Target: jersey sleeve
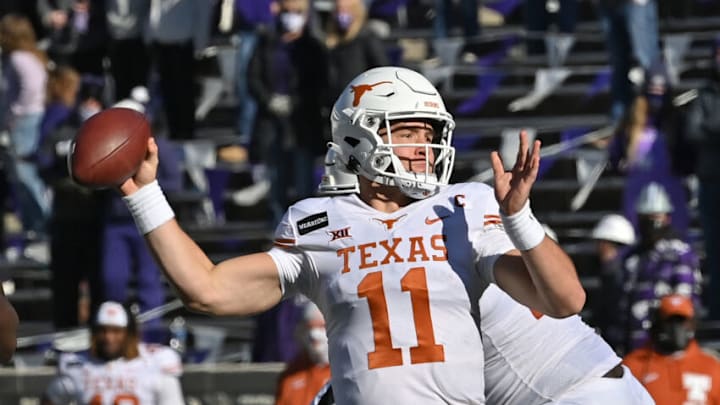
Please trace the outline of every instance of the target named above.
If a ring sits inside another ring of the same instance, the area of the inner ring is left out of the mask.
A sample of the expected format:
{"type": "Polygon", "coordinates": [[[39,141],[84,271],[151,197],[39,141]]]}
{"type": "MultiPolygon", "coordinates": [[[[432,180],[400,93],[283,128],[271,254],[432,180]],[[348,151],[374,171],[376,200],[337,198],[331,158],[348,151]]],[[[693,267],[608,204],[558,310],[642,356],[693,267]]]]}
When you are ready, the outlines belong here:
{"type": "Polygon", "coordinates": [[[476,267],[482,279],[489,281],[494,281],[493,267],[499,257],[515,248],[505,231],[501,220],[499,208],[491,188],[483,184],[474,187],[473,192],[474,198],[470,198],[466,204],[470,205],[468,210],[469,235],[473,248],[476,253],[476,267]]]}
{"type": "Polygon", "coordinates": [[[74,382],[74,380],[68,376],[61,374],[52,379],[45,392],[45,398],[50,401],[51,404],[56,405],[62,405],[69,404],[77,398],[78,388],[74,382]]]}
{"type": "Polygon", "coordinates": [[[298,239],[298,234],[293,224],[292,206],[285,214],[275,232],[273,248],[267,252],[275,263],[278,273],[283,297],[289,297],[302,293],[308,296],[312,296],[311,291],[317,279],[318,274],[310,258],[303,250],[298,239]]]}
{"type": "Polygon", "coordinates": [[[156,404],[161,405],[181,405],[185,404],[180,383],[178,378],[165,374],[161,374],[157,380],[156,395],[157,397],[156,404]]]}

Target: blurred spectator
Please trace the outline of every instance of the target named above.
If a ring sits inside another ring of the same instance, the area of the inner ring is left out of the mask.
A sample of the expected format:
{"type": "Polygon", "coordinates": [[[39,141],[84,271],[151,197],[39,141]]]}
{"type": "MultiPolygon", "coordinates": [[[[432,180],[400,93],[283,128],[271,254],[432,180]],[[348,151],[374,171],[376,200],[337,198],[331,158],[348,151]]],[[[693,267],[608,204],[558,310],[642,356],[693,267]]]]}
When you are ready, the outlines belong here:
{"type": "Polygon", "coordinates": [[[4,90],[0,96],[0,131],[7,130],[10,136],[15,182],[15,191],[22,224],[25,230],[43,233],[49,206],[45,185],[39,176],[33,160],[38,147],[40,135],[40,124],[44,110],[47,76],[46,66],[47,60],[46,55],[36,47],[35,35],[28,19],[18,15],[6,15],[0,22],[0,46],[2,50],[3,65],[2,76],[4,90]]]}
{"type": "Polygon", "coordinates": [[[1,282],[0,285],[0,364],[3,363],[8,362],[12,357],[16,347],[16,333],[19,321],[16,311],[6,297],[1,282]]]}
{"type": "MultiPolygon", "coordinates": [[[[709,319],[720,320],[720,297],[717,293],[720,289],[720,215],[716,212],[720,204],[720,173],[717,168],[720,156],[720,91],[720,36],[715,41],[713,48],[713,59],[710,81],[703,87],[699,89],[697,98],[689,105],[684,118],[685,126],[683,135],[695,148],[694,171],[698,177],[700,185],[699,194],[699,202],[700,224],[702,225],[706,256],[705,263],[705,272],[710,278],[710,287],[707,296],[708,313],[709,319]]],[[[679,159],[689,159],[680,155],[679,159]]]]}
{"type": "MultiPolygon", "coordinates": [[[[435,14],[434,29],[436,38],[445,38],[449,36],[453,24],[454,14],[453,6],[455,2],[451,0],[435,0],[435,14]]],[[[478,20],[478,0],[460,0],[461,11],[457,14],[461,15],[462,20],[463,34],[465,38],[478,36],[480,30],[480,26],[478,20]]]]}
{"type": "Polygon", "coordinates": [[[37,0],[38,12],[45,27],[50,40],[49,55],[57,64],[68,64],[72,66],[82,74],[89,74],[101,77],[104,73],[103,62],[106,52],[107,35],[104,5],[104,0],[37,0]]]}
{"type": "MultiPolygon", "coordinates": [[[[60,66],[50,72],[48,83],[48,103],[41,127],[43,140],[38,156],[38,162],[41,172],[53,191],[54,196],[49,224],[51,285],[53,304],[53,323],[55,328],[61,329],[79,326],[83,321],[78,313],[78,304],[81,296],[80,287],[84,279],[88,281],[92,314],[96,310],[102,297],[99,280],[101,241],[101,215],[99,195],[95,192],[75,184],[69,176],[66,160],[71,146],[71,142],[83,120],[77,109],[81,83],[79,74],[70,67],[60,66]]],[[[98,102],[91,97],[83,103],[93,105],[98,102]]]]}
{"type": "Polygon", "coordinates": [[[668,294],[678,294],[690,297],[698,309],[702,278],[699,267],[699,259],[690,246],[679,238],[671,225],[671,213],[673,209],[669,199],[662,186],[656,183],[651,183],[642,189],[636,207],[639,217],[639,228],[638,243],[629,253],[624,261],[624,275],[623,298],[621,315],[627,316],[627,350],[634,350],[647,342],[651,311],[658,305],[659,297],[668,294]]]}
{"type": "MultiPolygon", "coordinates": [[[[125,303],[129,300],[130,281],[134,274],[136,282],[136,298],[142,312],[160,306],[165,302],[165,291],[160,271],[144,241],[143,235],[138,232],[131,215],[118,193],[106,193],[103,234],[102,239],[102,280],[104,299],[125,303]]],[[[157,136],[155,140],[163,157],[163,162],[158,168],[158,181],[167,192],[179,191],[182,187],[182,178],[179,158],[173,147],[167,139],[157,136]]],[[[142,101],[148,101],[143,96],[138,100],[122,100],[116,106],[135,109],[142,113],[146,112],[142,101]]],[[[133,90],[133,94],[141,96],[140,91],[133,90]]],[[[160,322],[159,318],[153,321],[160,322]]]]}
{"type": "Polygon", "coordinates": [[[294,190],[294,198],[304,198],[314,194],[313,171],[315,158],[324,152],[325,144],[322,134],[326,124],[322,118],[322,109],[328,93],[328,62],[326,50],[322,43],[310,34],[307,25],[309,0],[281,0],[275,29],[263,32],[250,64],[249,83],[251,92],[258,101],[259,111],[253,143],[254,151],[269,172],[271,203],[274,221],[279,221],[288,203],[290,189],[294,190]]]}
{"type": "Polygon", "coordinates": [[[148,52],[143,36],[149,13],[149,0],[104,0],[109,38],[109,47],[110,69],[115,85],[115,100],[120,100],[128,98],[132,89],[137,86],[147,86],[150,61],[148,52]]]}
{"type": "MultiPolygon", "coordinates": [[[[75,109],[81,82],[80,76],[76,70],[68,66],[59,66],[50,71],[47,86],[47,103],[41,124],[41,138],[43,141],[67,121],[75,109]]],[[[42,153],[38,158],[43,158],[42,153]]]]}
{"type": "Polygon", "coordinates": [[[623,274],[623,259],[630,247],[635,244],[635,233],[631,223],[623,216],[616,214],[610,214],[603,217],[592,230],[591,238],[595,241],[596,252],[599,263],[601,286],[601,292],[593,302],[593,319],[596,327],[600,329],[601,334],[612,347],[621,347],[624,339],[624,328],[617,323],[618,304],[621,298],[623,274]]]}
{"type": "Polygon", "coordinates": [[[661,58],[659,43],[657,8],[656,0],[597,0],[599,4],[599,12],[606,37],[612,73],[611,86],[611,96],[612,100],[611,117],[615,120],[619,120],[629,108],[633,100],[634,95],[633,86],[628,76],[630,70],[633,64],[633,57],[643,69],[648,69],[661,58]]]}
{"type": "Polygon", "coordinates": [[[650,341],[647,345],[632,352],[625,357],[624,362],[636,377],[645,387],[658,405],[697,404],[720,404],[720,363],[715,356],[702,350],[695,339],[695,313],[692,301],[681,295],[669,295],[662,298],[651,326],[650,341]]]}
{"type": "Polygon", "coordinates": [[[667,139],[675,130],[676,111],[672,103],[671,91],[666,71],[662,64],[655,64],[652,69],[646,72],[641,94],[636,98],[623,123],[614,137],[609,147],[611,163],[625,173],[627,177],[623,194],[623,214],[637,227],[637,215],[635,209],[635,203],[640,190],[651,182],[660,183],[669,195],[673,208],[673,226],[681,237],[685,237],[689,223],[689,215],[687,207],[687,197],[682,178],[675,174],[673,167],[667,139]]]}
{"type": "Polygon", "coordinates": [[[302,352],[289,363],[279,378],[275,405],[308,405],[320,390],[330,379],[330,370],[328,358],[328,348],[324,318],[315,304],[308,302],[304,308],[303,317],[297,328],[296,336],[302,347],[302,352]]]}
{"type": "MultiPolygon", "coordinates": [[[[573,34],[575,30],[578,6],[580,0],[525,0],[525,24],[529,34],[534,35],[545,34],[553,22],[557,27],[557,32],[564,34],[573,34]]],[[[536,37],[532,37],[527,40],[528,54],[533,55],[546,53],[546,39],[536,37]]]]}
{"type": "Polygon", "coordinates": [[[169,131],[170,138],[176,140],[193,138],[195,127],[195,56],[199,57],[208,45],[210,12],[211,5],[209,0],[151,0],[149,30],[149,35],[155,67],[159,76],[161,95],[169,131]]]}
{"type": "Polygon", "coordinates": [[[388,58],[382,43],[366,25],[367,11],[362,0],[336,0],[334,11],[327,27],[326,44],[329,50],[330,69],[331,81],[329,97],[330,108],[348,83],[361,73],[371,68],[388,65],[388,58]]]}
{"type": "Polygon", "coordinates": [[[235,88],[238,105],[237,119],[235,129],[237,134],[241,136],[241,143],[248,144],[253,129],[257,110],[257,103],[250,93],[248,83],[248,67],[258,41],[258,30],[274,23],[273,7],[277,5],[274,0],[223,0],[223,5],[221,9],[220,30],[232,28],[235,32],[232,39],[237,47],[235,66],[235,88]]]}

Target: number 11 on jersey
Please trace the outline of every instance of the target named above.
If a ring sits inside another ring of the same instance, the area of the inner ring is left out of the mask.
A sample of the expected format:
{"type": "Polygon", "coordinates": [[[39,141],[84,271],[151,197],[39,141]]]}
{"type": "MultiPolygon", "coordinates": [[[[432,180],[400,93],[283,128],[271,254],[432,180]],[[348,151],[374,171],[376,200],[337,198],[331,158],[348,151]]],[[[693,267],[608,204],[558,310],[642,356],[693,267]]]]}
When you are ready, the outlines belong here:
{"type": "MultiPolygon", "coordinates": [[[[392,347],[392,342],[387,304],[383,287],[383,281],[382,272],[378,271],[367,274],[358,285],[358,296],[367,299],[372,321],[375,351],[368,353],[368,363],[369,369],[403,365],[401,349],[392,347]]],[[[412,309],[418,345],[410,348],[410,358],[412,364],[444,361],[444,347],[436,343],[432,323],[427,285],[425,267],[416,267],[409,270],[401,279],[401,287],[403,292],[409,292],[412,305],[412,309]]]]}

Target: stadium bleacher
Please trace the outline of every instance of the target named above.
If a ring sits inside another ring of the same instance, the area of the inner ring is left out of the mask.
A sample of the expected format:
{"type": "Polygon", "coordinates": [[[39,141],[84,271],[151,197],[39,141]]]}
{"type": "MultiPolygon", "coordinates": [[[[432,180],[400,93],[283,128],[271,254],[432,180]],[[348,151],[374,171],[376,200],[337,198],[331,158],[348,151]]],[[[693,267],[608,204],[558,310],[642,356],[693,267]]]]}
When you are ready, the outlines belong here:
{"type": "MultiPolygon", "coordinates": [[[[609,73],[603,35],[590,2],[582,2],[575,43],[563,65],[571,73],[558,88],[535,108],[527,111],[511,112],[508,107],[512,101],[524,96],[532,89],[536,70],[548,67],[545,56],[526,56],[522,51],[522,41],[530,35],[522,27],[522,13],[519,7],[506,16],[504,26],[484,27],[482,36],[476,40],[489,52],[475,61],[463,61],[459,52],[451,65],[434,65],[421,61],[408,61],[408,65],[436,78],[450,112],[456,116],[457,126],[454,141],[458,150],[454,181],[466,181],[489,167],[488,154],[500,146],[505,128],[533,128],[546,147],[611,125],[607,114],[610,103],[607,82],[609,73]]],[[[584,181],[578,170],[578,161],[597,159],[604,152],[591,144],[583,144],[546,160],[553,161],[533,190],[533,205],[537,217],[557,232],[560,242],[575,260],[590,301],[599,285],[591,244],[587,239],[594,224],[605,214],[619,211],[623,179],[613,172],[604,172],[581,209],[572,213],[569,205],[584,181]]],[[[272,233],[265,199],[250,207],[240,207],[233,204],[229,193],[252,185],[249,165],[229,165],[213,169],[225,171],[225,191],[214,197],[214,217],[199,222],[198,213],[211,197],[208,192],[189,190],[170,197],[186,230],[215,260],[268,247],[272,233]]],[[[19,336],[50,332],[51,301],[47,265],[39,261],[22,260],[0,262],[0,272],[8,274],[15,284],[15,292],[10,297],[22,320],[19,336]]],[[[689,36],[689,46],[683,57],[676,93],[683,93],[702,84],[710,45],[720,22],[717,5],[709,4],[695,8],[690,18],[681,20],[666,18],[660,22],[664,40],[678,35],[689,36]]],[[[245,350],[252,337],[252,320],[214,319],[176,309],[167,316],[185,316],[191,327],[227,328],[225,355],[231,360],[238,351],[245,350]]],[[[232,133],[235,102],[232,96],[226,94],[199,125],[197,138],[223,145],[232,133]]],[[[389,47],[396,47],[399,39],[425,38],[431,41],[432,31],[428,25],[418,26],[411,21],[409,26],[395,28],[386,40],[389,47]]],[[[699,326],[698,337],[714,347],[720,347],[720,323],[705,322],[699,326]]],[[[692,235],[699,234],[698,226],[694,223],[692,235]]],[[[592,322],[592,312],[582,314],[592,322]]],[[[174,295],[168,288],[168,301],[174,295]]],[[[0,373],[0,388],[4,377],[0,373]]],[[[235,383],[244,379],[237,376],[235,383]]],[[[23,392],[16,388],[15,395],[23,392]]]]}

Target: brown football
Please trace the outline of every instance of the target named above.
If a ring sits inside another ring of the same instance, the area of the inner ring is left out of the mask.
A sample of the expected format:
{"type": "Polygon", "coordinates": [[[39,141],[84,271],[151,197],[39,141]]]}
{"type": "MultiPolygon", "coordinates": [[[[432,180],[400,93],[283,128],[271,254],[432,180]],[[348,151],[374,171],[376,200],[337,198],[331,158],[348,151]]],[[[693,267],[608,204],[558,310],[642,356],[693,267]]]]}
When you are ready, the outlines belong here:
{"type": "Polygon", "coordinates": [[[118,186],[135,174],[146,155],[148,140],[151,135],[150,126],[143,114],[131,109],[123,108],[109,108],[93,116],[83,123],[74,140],[69,159],[69,165],[70,173],[75,182],[87,187],[96,188],[101,188],[118,186]]]}

